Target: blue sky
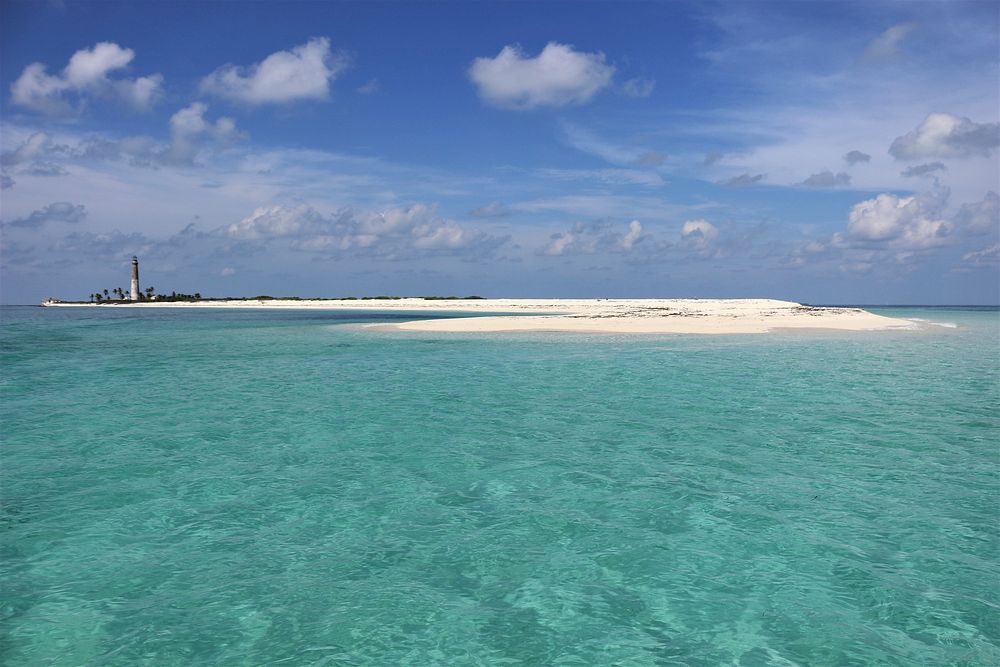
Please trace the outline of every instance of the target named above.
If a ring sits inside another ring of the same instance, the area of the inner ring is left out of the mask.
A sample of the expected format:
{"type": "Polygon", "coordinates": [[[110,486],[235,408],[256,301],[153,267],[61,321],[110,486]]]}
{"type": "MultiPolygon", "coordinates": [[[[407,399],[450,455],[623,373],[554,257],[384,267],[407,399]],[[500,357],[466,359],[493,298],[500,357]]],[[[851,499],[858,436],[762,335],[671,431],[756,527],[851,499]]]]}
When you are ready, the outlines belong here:
{"type": "Polygon", "coordinates": [[[997,303],[1000,298],[1000,62],[1000,3],[136,3],[3,3],[0,42],[1,300],[26,304],[50,296],[85,298],[98,288],[126,286],[130,256],[139,254],[144,286],[214,295],[481,294],[491,296],[763,296],[819,303],[997,303]]]}

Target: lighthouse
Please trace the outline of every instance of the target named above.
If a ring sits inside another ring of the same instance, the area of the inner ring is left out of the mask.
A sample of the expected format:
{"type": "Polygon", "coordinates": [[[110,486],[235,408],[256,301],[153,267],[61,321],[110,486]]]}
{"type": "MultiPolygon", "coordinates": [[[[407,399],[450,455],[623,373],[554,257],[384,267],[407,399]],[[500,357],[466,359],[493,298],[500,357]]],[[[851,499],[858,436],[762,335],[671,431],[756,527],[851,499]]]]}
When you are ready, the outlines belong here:
{"type": "Polygon", "coordinates": [[[130,301],[139,301],[139,295],[138,261],[136,256],[133,256],[131,264],[131,278],[130,301]]]}

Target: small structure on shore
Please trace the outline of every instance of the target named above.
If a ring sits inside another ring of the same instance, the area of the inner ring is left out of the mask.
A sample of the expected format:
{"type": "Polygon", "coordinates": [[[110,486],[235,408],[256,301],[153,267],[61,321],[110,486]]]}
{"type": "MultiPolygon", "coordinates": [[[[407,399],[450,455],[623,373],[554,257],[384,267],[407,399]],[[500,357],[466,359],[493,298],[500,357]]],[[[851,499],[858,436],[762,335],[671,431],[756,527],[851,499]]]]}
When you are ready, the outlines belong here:
{"type": "Polygon", "coordinates": [[[130,300],[133,301],[138,301],[140,297],[138,271],[138,261],[136,256],[133,256],[131,264],[131,277],[130,300]]]}

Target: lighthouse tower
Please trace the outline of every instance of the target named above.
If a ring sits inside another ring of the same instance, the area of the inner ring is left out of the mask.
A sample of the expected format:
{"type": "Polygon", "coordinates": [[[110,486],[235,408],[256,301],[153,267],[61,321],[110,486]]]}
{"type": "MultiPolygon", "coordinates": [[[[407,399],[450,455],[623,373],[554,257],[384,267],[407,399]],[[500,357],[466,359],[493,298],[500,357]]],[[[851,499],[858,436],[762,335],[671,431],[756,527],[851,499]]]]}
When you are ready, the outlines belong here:
{"type": "Polygon", "coordinates": [[[136,256],[133,256],[131,266],[131,278],[130,301],[139,301],[139,289],[138,266],[138,261],[136,256]]]}

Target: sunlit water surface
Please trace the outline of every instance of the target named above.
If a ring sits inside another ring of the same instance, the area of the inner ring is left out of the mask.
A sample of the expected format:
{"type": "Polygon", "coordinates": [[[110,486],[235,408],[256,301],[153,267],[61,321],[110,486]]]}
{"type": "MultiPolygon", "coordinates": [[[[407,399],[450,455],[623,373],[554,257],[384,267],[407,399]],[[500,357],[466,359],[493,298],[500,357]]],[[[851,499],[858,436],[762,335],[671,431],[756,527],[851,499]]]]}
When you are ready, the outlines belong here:
{"type": "Polygon", "coordinates": [[[2,467],[0,657],[8,665],[864,665],[987,665],[1000,663],[1000,568],[998,564],[1000,318],[996,310],[918,309],[880,311],[947,325],[906,332],[733,336],[435,335],[380,332],[343,323],[399,318],[395,315],[301,311],[219,311],[5,308],[2,312],[2,467]]]}

